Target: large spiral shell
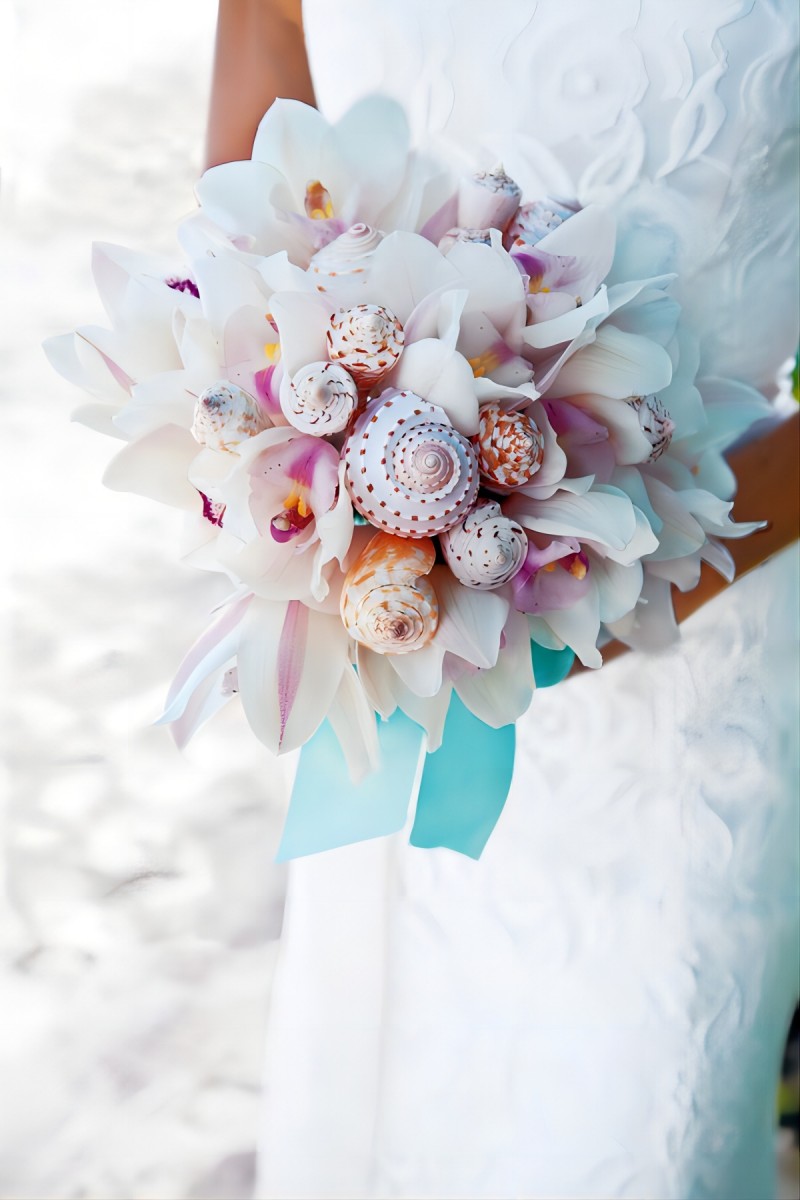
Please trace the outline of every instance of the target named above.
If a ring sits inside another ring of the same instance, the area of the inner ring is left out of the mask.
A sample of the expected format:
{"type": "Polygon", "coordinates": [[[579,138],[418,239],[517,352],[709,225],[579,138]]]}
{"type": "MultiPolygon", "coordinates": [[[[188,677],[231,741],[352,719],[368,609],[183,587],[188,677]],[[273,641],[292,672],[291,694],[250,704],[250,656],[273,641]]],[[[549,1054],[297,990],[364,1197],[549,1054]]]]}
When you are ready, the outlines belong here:
{"type": "Polygon", "coordinates": [[[432,639],[438,624],[438,602],[433,586],[425,577],[432,569],[436,556],[433,542],[426,538],[412,542],[386,533],[378,533],[369,542],[345,577],[340,604],[343,623],[352,637],[372,650],[384,654],[402,654],[420,649],[432,639]]]}
{"type": "Polygon", "coordinates": [[[347,369],[362,389],[371,388],[395,367],[402,351],[404,336],[402,325],[390,310],[374,304],[361,304],[332,315],[327,337],[329,358],[347,369]]]}
{"type": "Polygon", "coordinates": [[[462,522],[441,535],[440,544],[446,560],[452,572],[463,585],[480,590],[489,590],[502,586],[515,576],[525,562],[528,546],[527,537],[518,523],[503,515],[500,505],[496,501],[487,500],[479,502],[462,522]]]}
{"type": "Polygon", "coordinates": [[[310,264],[310,269],[319,291],[327,291],[334,281],[363,275],[375,249],[382,240],[384,235],[367,224],[359,223],[352,226],[312,256],[310,264]]]}
{"type": "Polygon", "coordinates": [[[472,445],[450,423],[444,411],[412,393],[389,389],[370,403],[358,417],[345,446],[345,479],[354,507],[373,525],[405,538],[423,538],[440,533],[459,522],[471,508],[477,495],[479,480],[477,458],[472,445]]]}
{"type": "Polygon", "coordinates": [[[640,426],[651,445],[651,452],[646,461],[651,463],[656,461],[670,445],[675,428],[675,424],[666,408],[655,394],[631,398],[628,402],[638,415],[640,426]]]}
{"type": "Polygon", "coordinates": [[[293,426],[304,433],[316,436],[325,436],[344,430],[358,405],[358,390],[350,374],[342,367],[336,364],[321,361],[313,363],[297,372],[292,379],[288,394],[284,393],[281,402],[284,415],[293,426]]]}
{"type": "Polygon", "coordinates": [[[197,399],[191,430],[193,436],[200,444],[215,450],[234,452],[240,444],[268,427],[269,422],[259,406],[257,400],[235,384],[222,380],[205,389],[197,399]]]}
{"type": "Polygon", "coordinates": [[[482,170],[461,180],[458,193],[457,226],[471,228],[494,228],[504,231],[517,211],[522,193],[520,187],[505,172],[500,165],[489,171],[482,170]]]}
{"type": "Polygon", "coordinates": [[[488,404],[481,409],[478,434],[472,439],[477,449],[480,473],[489,490],[503,493],[510,492],[528,482],[542,465],[544,450],[544,437],[532,418],[521,412],[507,412],[498,404],[488,404]]]}

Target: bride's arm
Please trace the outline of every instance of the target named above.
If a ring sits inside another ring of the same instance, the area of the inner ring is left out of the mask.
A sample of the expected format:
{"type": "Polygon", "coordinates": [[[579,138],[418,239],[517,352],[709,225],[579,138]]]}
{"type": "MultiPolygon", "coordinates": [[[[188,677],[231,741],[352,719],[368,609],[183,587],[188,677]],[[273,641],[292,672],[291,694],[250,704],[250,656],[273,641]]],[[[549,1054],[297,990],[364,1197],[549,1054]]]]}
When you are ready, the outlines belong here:
{"type": "Polygon", "coordinates": [[[314,105],[314,96],[306,54],[302,23],[301,0],[220,0],[218,18],[205,156],[205,167],[249,158],[258,123],[276,97],[295,98],[314,105]]]}

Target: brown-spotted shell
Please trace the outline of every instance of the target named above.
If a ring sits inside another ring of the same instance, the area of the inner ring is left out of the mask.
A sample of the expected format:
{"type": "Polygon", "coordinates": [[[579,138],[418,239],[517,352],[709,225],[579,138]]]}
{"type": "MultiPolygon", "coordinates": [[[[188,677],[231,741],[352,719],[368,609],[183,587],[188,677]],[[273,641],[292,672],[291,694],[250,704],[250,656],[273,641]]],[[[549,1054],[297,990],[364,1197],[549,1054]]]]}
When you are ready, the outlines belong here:
{"type": "Polygon", "coordinates": [[[528,548],[527,536],[520,525],[503,514],[499,503],[489,499],[480,501],[461,523],[442,534],[439,540],[445,558],[453,574],[465,586],[481,590],[489,590],[502,586],[515,576],[524,563],[528,548]]]}
{"type": "Polygon", "coordinates": [[[320,360],[303,368],[293,376],[288,393],[284,393],[281,400],[282,409],[288,421],[296,428],[304,433],[316,436],[326,436],[345,429],[358,405],[358,391],[352,376],[340,365],[320,360]]]}
{"type": "Polygon", "coordinates": [[[470,228],[454,227],[445,233],[438,243],[438,250],[445,255],[458,243],[491,244],[491,230],[487,228],[470,228]]]}
{"type": "Polygon", "coordinates": [[[391,311],[384,307],[372,304],[361,304],[333,314],[327,334],[329,358],[347,369],[361,389],[368,389],[374,386],[397,365],[404,342],[404,333],[401,323],[391,311]]]}
{"type": "Polygon", "coordinates": [[[651,453],[645,461],[651,463],[656,461],[670,445],[674,431],[675,425],[667,409],[655,394],[631,398],[628,403],[638,415],[640,427],[651,445],[651,453]]]}
{"type": "Polygon", "coordinates": [[[439,610],[435,590],[427,577],[436,560],[435,546],[429,538],[412,541],[381,532],[372,538],[345,576],[340,603],[341,618],[350,636],[373,651],[383,654],[404,654],[420,649],[432,639],[438,626],[439,610]]]}
{"type": "Polygon", "coordinates": [[[480,473],[486,486],[491,490],[503,493],[509,492],[527,483],[540,468],[544,453],[544,437],[533,419],[525,413],[505,411],[499,404],[491,403],[481,408],[478,433],[472,440],[477,450],[480,473]]]}
{"type": "Polygon", "coordinates": [[[211,385],[202,392],[196,401],[191,433],[200,444],[215,450],[235,452],[238,446],[249,438],[263,431],[270,423],[255,398],[235,384],[222,380],[211,385]]]}
{"type": "Polygon", "coordinates": [[[504,231],[518,210],[522,194],[519,186],[499,165],[489,171],[482,170],[462,179],[459,184],[457,214],[457,226],[470,228],[494,228],[504,231]]]}
{"type": "Polygon", "coordinates": [[[438,534],[458,523],[474,505],[480,481],[476,453],[470,442],[451,425],[444,411],[411,392],[389,389],[368,404],[358,416],[344,447],[345,481],[354,506],[371,524],[404,538],[423,538],[438,534]]]}

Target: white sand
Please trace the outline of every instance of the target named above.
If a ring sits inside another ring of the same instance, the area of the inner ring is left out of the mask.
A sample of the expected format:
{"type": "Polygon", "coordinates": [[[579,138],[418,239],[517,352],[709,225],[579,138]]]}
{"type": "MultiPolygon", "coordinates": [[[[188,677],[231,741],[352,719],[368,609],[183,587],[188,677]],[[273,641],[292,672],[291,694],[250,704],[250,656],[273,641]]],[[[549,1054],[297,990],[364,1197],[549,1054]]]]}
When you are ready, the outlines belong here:
{"type": "Polygon", "coordinates": [[[224,713],[182,757],[165,730],[150,726],[181,655],[226,586],[177,565],[175,515],[144,500],[105,491],[98,481],[115,444],[68,421],[81,395],[52,373],[40,349],[42,338],[103,317],[89,275],[89,243],[94,238],[145,248],[172,249],[176,222],[193,205],[191,185],[199,169],[215,13],[213,0],[25,0],[0,10],[0,164],[3,170],[0,296],[0,405],[5,544],[12,547],[8,575],[2,727],[7,775],[5,890],[0,920],[0,1197],[243,1197],[250,1194],[259,1097],[263,1033],[284,893],[284,872],[272,863],[280,822],[280,783],[276,769],[234,710],[224,713]]]}

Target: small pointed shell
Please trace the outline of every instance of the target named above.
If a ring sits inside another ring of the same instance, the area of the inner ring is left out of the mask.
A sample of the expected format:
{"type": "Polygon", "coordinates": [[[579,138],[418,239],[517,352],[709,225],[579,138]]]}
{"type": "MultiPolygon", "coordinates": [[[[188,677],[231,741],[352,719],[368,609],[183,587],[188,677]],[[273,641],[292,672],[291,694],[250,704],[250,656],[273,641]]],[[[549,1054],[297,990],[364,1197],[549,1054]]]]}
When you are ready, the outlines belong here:
{"type": "Polygon", "coordinates": [[[505,172],[500,165],[489,171],[483,170],[461,180],[458,195],[457,226],[471,228],[495,228],[503,231],[517,212],[522,195],[520,187],[505,172]]]}
{"type": "Polygon", "coordinates": [[[197,399],[191,431],[193,436],[200,444],[215,450],[234,452],[240,444],[259,433],[269,426],[269,421],[254,397],[235,384],[222,380],[205,389],[197,399]]]}
{"type": "Polygon", "coordinates": [[[503,493],[510,492],[528,482],[539,469],[543,461],[544,447],[543,435],[532,418],[521,412],[507,412],[498,404],[491,403],[481,408],[478,434],[473,438],[478,454],[480,473],[489,490],[503,493]]]}
{"type": "Polygon", "coordinates": [[[402,325],[390,310],[374,304],[361,304],[332,315],[327,340],[330,359],[347,369],[361,389],[370,389],[395,367],[402,351],[404,336],[402,325]]]}
{"type": "Polygon", "coordinates": [[[453,227],[440,240],[438,244],[439,251],[445,255],[458,243],[474,243],[491,245],[491,230],[487,228],[471,228],[453,227]]]}
{"type": "Polygon", "coordinates": [[[545,236],[557,228],[566,220],[577,212],[580,206],[574,201],[558,199],[548,196],[542,199],[523,205],[518,211],[507,232],[507,241],[510,246],[517,238],[529,245],[534,245],[545,236]]]}
{"type": "Polygon", "coordinates": [[[502,586],[515,576],[524,563],[528,547],[527,537],[518,523],[503,515],[499,504],[495,501],[486,500],[479,502],[463,521],[440,536],[440,545],[451,571],[462,584],[480,590],[489,590],[502,586]]]}
{"type": "Polygon", "coordinates": [[[345,429],[358,405],[358,390],[350,374],[342,367],[336,364],[321,361],[313,363],[296,373],[292,379],[289,391],[281,398],[282,409],[288,421],[296,428],[304,433],[316,436],[326,436],[345,429]]]}
{"type": "Polygon", "coordinates": [[[420,649],[434,637],[438,623],[438,601],[432,585],[426,577],[435,563],[435,546],[429,538],[411,541],[379,532],[371,540],[345,576],[340,604],[342,620],[349,634],[357,641],[375,652],[383,654],[402,654],[420,649]]]}
{"type": "Polygon", "coordinates": [[[650,455],[645,461],[651,463],[656,461],[670,445],[674,431],[675,425],[668,411],[655,394],[631,398],[628,403],[636,412],[639,418],[640,427],[650,443],[652,448],[650,455]]]}
{"type": "Polygon", "coordinates": [[[405,538],[422,538],[442,532],[464,518],[476,499],[479,482],[476,454],[470,442],[451,425],[444,411],[412,393],[388,389],[360,413],[344,447],[345,479],[354,507],[373,525],[405,538]]]}
{"type": "Polygon", "coordinates": [[[310,268],[318,290],[327,291],[338,282],[358,282],[358,276],[364,276],[373,252],[383,239],[382,233],[363,223],[358,223],[332,241],[312,256],[310,268]]]}

